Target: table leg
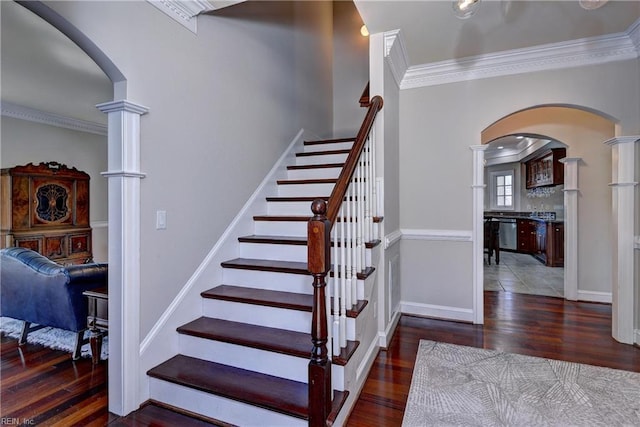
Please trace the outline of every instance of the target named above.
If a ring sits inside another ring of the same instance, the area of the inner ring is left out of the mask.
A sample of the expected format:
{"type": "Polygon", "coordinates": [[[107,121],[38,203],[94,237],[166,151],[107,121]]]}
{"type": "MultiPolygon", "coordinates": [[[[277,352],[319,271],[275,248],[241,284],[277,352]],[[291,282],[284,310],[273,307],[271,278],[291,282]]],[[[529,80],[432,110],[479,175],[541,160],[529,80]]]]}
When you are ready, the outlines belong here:
{"type": "Polygon", "coordinates": [[[94,330],[91,330],[90,340],[89,338],[93,365],[94,364],[98,364],[100,360],[103,339],[103,335],[101,331],[97,329],[94,330]]]}

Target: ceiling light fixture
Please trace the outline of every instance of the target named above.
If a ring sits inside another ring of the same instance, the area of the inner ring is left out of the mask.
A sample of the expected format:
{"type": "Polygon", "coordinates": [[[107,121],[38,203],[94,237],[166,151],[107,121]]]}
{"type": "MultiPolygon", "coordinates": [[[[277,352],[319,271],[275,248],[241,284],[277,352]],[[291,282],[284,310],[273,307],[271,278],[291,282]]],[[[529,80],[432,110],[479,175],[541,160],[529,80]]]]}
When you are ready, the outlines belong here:
{"type": "Polygon", "coordinates": [[[454,0],[452,6],[455,16],[461,19],[467,19],[476,13],[480,5],[480,0],[454,0]]]}
{"type": "Polygon", "coordinates": [[[369,36],[369,32],[367,27],[365,26],[367,25],[362,25],[361,29],[360,30],[361,35],[365,37],[369,36]]]}
{"type": "Polygon", "coordinates": [[[588,10],[594,10],[599,8],[605,5],[608,1],[609,0],[579,0],[579,3],[582,8],[588,10]]]}

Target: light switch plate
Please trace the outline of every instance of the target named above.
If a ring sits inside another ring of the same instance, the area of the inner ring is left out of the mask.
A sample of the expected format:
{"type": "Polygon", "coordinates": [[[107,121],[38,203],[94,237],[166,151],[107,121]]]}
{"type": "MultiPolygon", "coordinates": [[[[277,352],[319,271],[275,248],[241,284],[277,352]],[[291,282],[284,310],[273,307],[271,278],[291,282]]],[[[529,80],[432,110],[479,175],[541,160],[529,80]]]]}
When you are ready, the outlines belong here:
{"type": "Polygon", "coordinates": [[[166,219],[166,211],[160,210],[156,212],[156,229],[159,230],[163,230],[167,228],[166,219]]]}

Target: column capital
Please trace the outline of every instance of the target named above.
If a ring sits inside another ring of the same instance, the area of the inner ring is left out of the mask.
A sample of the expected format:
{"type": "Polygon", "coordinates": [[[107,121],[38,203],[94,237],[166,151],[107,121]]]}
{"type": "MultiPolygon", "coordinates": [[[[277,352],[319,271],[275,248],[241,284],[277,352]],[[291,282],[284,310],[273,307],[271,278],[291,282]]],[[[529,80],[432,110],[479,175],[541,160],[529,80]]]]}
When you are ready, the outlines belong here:
{"type": "Polygon", "coordinates": [[[109,113],[123,111],[137,114],[142,115],[146,114],[150,110],[146,107],[126,100],[117,100],[115,101],[111,101],[99,104],[96,105],[96,108],[105,113],[109,113]]]}
{"type": "Polygon", "coordinates": [[[612,146],[614,145],[626,143],[634,143],[640,141],[640,135],[635,135],[633,136],[620,136],[612,138],[603,142],[606,145],[612,146]]]}
{"type": "Polygon", "coordinates": [[[488,144],[483,144],[485,145],[474,145],[468,147],[473,151],[484,151],[489,148],[488,144]]]}

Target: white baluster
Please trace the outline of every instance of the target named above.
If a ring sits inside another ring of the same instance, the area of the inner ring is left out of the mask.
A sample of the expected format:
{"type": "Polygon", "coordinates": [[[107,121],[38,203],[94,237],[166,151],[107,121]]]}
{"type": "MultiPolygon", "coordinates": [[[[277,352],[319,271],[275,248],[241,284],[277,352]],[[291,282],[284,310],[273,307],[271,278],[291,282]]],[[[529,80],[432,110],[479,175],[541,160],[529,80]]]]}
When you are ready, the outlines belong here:
{"type": "Polygon", "coordinates": [[[333,342],[332,340],[333,347],[333,355],[337,357],[340,353],[340,340],[339,297],[340,293],[339,286],[338,261],[338,250],[337,246],[338,238],[338,229],[337,225],[334,225],[332,231],[332,241],[334,242],[332,259],[333,263],[333,317],[333,342]]]}
{"type": "Polygon", "coordinates": [[[346,219],[344,213],[344,206],[342,206],[339,213],[340,221],[340,242],[339,246],[340,256],[340,347],[346,347],[346,254],[345,247],[346,243],[345,238],[345,225],[346,219]]]}
{"type": "Polygon", "coordinates": [[[350,199],[352,219],[351,225],[350,229],[351,229],[350,249],[351,255],[351,269],[352,287],[357,288],[357,246],[356,242],[357,236],[357,194],[356,187],[352,181],[350,188],[350,199]]]}
{"type": "Polygon", "coordinates": [[[359,190],[358,203],[359,207],[358,218],[358,237],[357,241],[358,247],[358,272],[362,272],[365,268],[364,247],[365,211],[365,205],[366,199],[364,184],[363,180],[364,176],[363,175],[362,158],[361,156],[358,167],[358,186],[359,190]]]}
{"type": "MultiPolygon", "coordinates": [[[[372,186],[373,192],[372,197],[373,217],[379,217],[380,213],[378,205],[377,171],[376,168],[376,144],[375,131],[372,127],[370,135],[371,160],[372,170],[371,174],[372,178],[372,186]]],[[[380,224],[377,224],[374,228],[374,234],[373,239],[376,240],[380,239],[380,224]]]]}
{"type": "Polygon", "coordinates": [[[352,281],[352,252],[351,248],[352,244],[352,224],[353,220],[351,210],[351,202],[350,200],[351,186],[349,186],[345,194],[347,199],[344,203],[346,206],[346,216],[347,220],[346,227],[346,235],[344,251],[346,254],[346,280],[347,292],[346,296],[347,298],[345,303],[347,307],[352,307],[354,303],[351,290],[353,286],[352,281]]]}

